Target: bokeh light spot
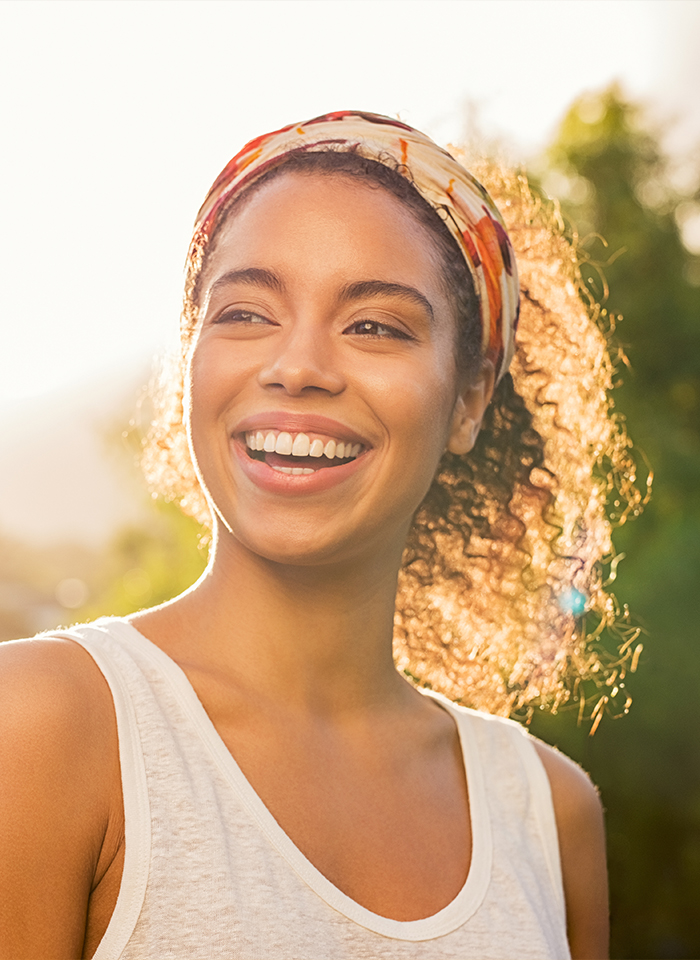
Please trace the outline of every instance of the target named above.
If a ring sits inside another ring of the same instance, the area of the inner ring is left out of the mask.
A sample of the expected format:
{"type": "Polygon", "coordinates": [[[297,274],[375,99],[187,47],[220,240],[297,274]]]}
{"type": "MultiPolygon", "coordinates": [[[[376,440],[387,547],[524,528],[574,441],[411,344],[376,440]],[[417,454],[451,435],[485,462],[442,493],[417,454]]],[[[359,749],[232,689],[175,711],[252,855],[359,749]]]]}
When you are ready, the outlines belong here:
{"type": "Polygon", "coordinates": [[[572,587],[564,591],[559,597],[558,602],[561,609],[576,616],[580,616],[586,609],[586,598],[585,594],[572,587]]]}

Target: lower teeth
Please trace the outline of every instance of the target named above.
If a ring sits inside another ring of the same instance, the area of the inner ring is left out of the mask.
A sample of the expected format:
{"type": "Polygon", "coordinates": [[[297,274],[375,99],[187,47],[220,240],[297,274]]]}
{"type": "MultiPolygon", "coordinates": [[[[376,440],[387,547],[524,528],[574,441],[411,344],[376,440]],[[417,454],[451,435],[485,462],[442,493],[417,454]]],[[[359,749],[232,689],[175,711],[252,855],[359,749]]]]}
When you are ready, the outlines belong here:
{"type": "Polygon", "coordinates": [[[310,468],[277,466],[271,466],[274,471],[286,474],[297,475],[307,475],[312,474],[317,471],[310,468]]]}

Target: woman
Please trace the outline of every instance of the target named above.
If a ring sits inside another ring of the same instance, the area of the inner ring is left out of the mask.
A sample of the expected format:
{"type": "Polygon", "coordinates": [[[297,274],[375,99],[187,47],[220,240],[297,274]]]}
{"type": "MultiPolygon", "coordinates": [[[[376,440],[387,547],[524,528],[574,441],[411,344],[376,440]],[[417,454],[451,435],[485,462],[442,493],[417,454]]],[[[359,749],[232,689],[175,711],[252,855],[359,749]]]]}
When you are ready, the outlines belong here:
{"type": "Polygon", "coordinates": [[[248,144],[217,179],[199,216],[188,260],[180,371],[152,438],[149,473],[191,512],[209,519],[213,535],[208,569],[189,591],[156,609],[2,647],[2,798],[0,802],[0,957],[64,958],[563,957],[606,957],[607,901],[602,813],[596,791],[578,767],[509,720],[460,707],[434,691],[503,714],[563,694],[562,673],[585,676],[598,662],[583,644],[575,615],[585,609],[611,619],[598,568],[610,534],[592,464],[608,455],[618,473],[626,469],[626,442],[608,416],[605,343],[575,294],[568,246],[539,225],[525,184],[514,179],[507,199],[525,264],[523,325],[511,378],[519,287],[511,242],[490,196],[456,161],[417,131],[384,117],[346,112],[287,128],[248,144]],[[564,298],[557,311],[538,300],[538,283],[564,298]]]}

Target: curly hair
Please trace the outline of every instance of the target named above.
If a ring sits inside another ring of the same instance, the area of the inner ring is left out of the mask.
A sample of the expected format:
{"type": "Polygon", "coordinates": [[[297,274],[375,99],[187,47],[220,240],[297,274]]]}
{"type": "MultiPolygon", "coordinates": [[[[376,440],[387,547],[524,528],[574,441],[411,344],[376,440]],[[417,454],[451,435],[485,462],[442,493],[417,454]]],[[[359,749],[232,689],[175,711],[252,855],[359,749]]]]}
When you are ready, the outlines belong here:
{"type": "MultiPolygon", "coordinates": [[[[515,359],[494,393],[473,452],[464,457],[445,452],[432,485],[415,516],[404,553],[396,602],[394,652],[396,667],[417,684],[429,686],[466,705],[505,715],[531,712],[535,705],[546,704],[555,709],[575,695],[583,708],[582,681],[593,679],[601,690],[592,714],[598,724],[605,704],[624,694],[624,674],[640,653],[632,649],[638,632],[629,627],[605,581],[605,564],[615,563],[610,530],[641,510],[645,498],[636,485],[635,466],[624,424],[614,413],[609,395],[613,380],[606,312],[590,299],[581,280],[575,246],[567,240],[557,207],[544,204],[530,188],[526,178],[489,161],[469,165],[499,206],[516,251],[521,285],[521,307],[515,359]],[[617,631],[623,642],[616,655],[607,655],[597,640],[606,627],[617,631]]],[[[224,207],[211,234],[189,252],[181,324],[181,353],[164,371],[157,396],[157,413],[145,442],[142,465],[153,491],[173,500],[207,527],[212,520],[191,460],[183,423],[183,390],[186,358],[198,324],[198,282],[224,222],[270,179],[292,171],[358,178],[367,184],[393,193],[431,233],[442,268],[442,279],[458,320],[457,362],[469,375],[481,365],[478,304],[470,273],[441,213],[424,200],[410,182],[410,171],[349,152],[328,150],[288,157],[224,207]]]]}

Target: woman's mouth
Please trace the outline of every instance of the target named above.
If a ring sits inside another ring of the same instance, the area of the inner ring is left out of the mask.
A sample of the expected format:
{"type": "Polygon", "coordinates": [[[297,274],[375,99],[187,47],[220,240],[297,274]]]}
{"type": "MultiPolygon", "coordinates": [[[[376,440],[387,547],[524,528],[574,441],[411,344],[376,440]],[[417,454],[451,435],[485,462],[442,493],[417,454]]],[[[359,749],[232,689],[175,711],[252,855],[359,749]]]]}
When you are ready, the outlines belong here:
{"type": "Polygon", "coordinates": [[[252,459],[265,462],[271,469],[279,473],[294,475],[310,475],[322,469],[335,467],[357,458],[365,449],[362,444],[322,435],[294,432],[269,430],[246,431],[244,435],[247,454],[252,459]]]}

